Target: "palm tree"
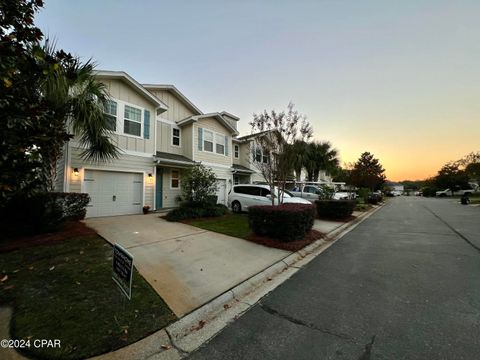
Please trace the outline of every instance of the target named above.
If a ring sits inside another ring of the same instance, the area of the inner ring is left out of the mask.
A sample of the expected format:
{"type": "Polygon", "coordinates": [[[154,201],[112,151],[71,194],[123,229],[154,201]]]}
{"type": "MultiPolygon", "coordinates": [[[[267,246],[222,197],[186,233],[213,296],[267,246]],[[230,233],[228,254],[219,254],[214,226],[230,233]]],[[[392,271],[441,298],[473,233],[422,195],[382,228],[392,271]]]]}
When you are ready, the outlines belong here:
{"type": "Polygon", "coordinates": [[[54,46],[49,46],[48,39],[44,47],[45,57],[54,57],[58,61],[53,71],[47,76],[40,89],[46,103],[53,111],[53,121],[49,124],[49,146],[45,146],[39,150],[44,160],[45,169],[50,179],[50,190],[52,189],[56,174],[56,164],[62,153],[63,147],[73,136],[77,136],[79,143],[84,149],[81,155],[84,159],[97,162],[113,160],[119,156],[119,149],[111,142],[108,120],[104,114],[103,108],[108,96],[106,86],[96,80],[94,72],[94,64],[90,61],[83,63],[78,58],[60,51],[56,52],[54,46]]]}
{"type": "Polygon", "coordinates": [[[295,173],[295,177],[297,182],[301,181],[301,172],[305,165],[308,158],[307,155],[307,151],[308,145],[305,141],[301,140],[297,140],[292,144],[292,149],[294,156],[292,159],[292,166],[295,173]]]}
{"type": "Polygon", "coordinates": [[[339,164],[338,155],[338,151],[332,147],[332,145],[328,142],[313,142],[307,144],[305,167],[307,171],[307,175],[308,181],[312,181],[317,182],[319,178],[319,174],[321,170],[325,170],[327,173],[331,173],[339,164]]]}

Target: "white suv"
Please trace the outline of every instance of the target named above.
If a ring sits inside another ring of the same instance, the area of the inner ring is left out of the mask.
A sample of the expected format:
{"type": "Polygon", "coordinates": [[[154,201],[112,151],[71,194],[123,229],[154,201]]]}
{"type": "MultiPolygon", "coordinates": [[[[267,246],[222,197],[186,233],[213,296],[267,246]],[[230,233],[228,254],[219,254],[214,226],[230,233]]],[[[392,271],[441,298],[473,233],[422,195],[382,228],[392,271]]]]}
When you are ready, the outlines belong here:
{"type": "MultiPolygon", "coordinates": [[[[268,185],[246,184],[239,185],[234,185],[232,189],[230,190],[228,198],[228,203],[234,213],[238,213],[242,211],[248,211],[249,206],[262,205],[271,205],[272,194],[268,185]]],[[[299,197],[295,197],[286,190],[283,196],[283,203],[312,204],[308,201],[299,197]]],[[[275,199],[275,204],[278,204],[277,194],[279,189],[275,186],[275,195],[273,195],[275,199]]]]}

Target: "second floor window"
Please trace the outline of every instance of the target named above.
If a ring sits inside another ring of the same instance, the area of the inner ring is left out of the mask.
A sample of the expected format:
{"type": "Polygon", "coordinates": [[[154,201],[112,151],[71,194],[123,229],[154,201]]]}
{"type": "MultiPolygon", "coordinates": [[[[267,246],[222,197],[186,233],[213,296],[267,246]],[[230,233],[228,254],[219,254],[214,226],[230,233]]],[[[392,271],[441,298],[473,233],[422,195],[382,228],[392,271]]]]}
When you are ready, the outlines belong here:
{"type": "Polygon", "coordinates": [[[107,122],[107,129],[112,131],[116,131],[117,123],[117,104],[116,102],[111,100],[107,100],[104,104],[104,110],[107,122]]]}
{"type": "Polygon", "coordinates": [[[127,105],[125,105],[124,114],[124,133],[127,134],[137,136],[141,136],[141,110],[127,105]]]}
{"type": "Polygon", "coordinates": [[[180,129],[172,128],[172,144],[176,146],[180,146],[180,129]]]}
{"type": "Polygon", "coordinates": [[[213,133],[209,131],[205,130],[203,130],[203,134],[204,138],[203,143],[203,149],[204,151],[213,152],[213,133]]]}
{"type": "Polygon", "coordinates": [[[258,146],[256,146],[253,155],[253,160],[254,162],[268,164],[270,161],[270,153],[266,151],[262,151],[262,149],[258,146]]]}
{"type": "Polygon", "coordinates": [[[225,138],[224,136],[220,134],[216,134],[216,153],[219,154],[224,155],[225,153],[225,138]]]}
{"type": "Polygon", "coordinates": [[[239,157],[239,147],[240,146],[236,145],[234,147],[234,156],[237,160],[239,157]]]}

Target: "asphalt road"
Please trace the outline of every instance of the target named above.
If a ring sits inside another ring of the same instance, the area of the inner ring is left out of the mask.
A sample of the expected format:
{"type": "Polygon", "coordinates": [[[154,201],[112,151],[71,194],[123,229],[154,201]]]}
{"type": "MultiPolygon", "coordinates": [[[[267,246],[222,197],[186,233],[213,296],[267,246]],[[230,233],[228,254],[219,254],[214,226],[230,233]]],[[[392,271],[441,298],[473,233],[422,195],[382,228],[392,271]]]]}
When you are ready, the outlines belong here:
{"type": "Polygon", "coordinates": [[[190,359],[378,359],[480,359],[480,207],[464,206],[447,199],[428,199],[412,197],[403,197],[394,199],[320,255],[204,346],[191,355],[190,359]]]}

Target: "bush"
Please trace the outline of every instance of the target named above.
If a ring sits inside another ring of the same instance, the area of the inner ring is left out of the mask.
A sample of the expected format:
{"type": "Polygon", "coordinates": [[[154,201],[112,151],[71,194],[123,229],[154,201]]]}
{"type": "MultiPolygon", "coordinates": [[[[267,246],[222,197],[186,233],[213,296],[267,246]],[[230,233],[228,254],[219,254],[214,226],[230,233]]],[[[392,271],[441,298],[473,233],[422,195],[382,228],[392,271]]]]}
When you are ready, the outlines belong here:
{"type": "Polygon", "coordinates": [[[29,196],[18,196],[12,199],[1,212],[2,222],[9,228],[8,232],[19,235],[24,234],[34,234],[58,230],[62,223],[68,220],[79,220],[84,218],[86,213],[86,206],[90,200],[88,194],[76,193],[52,193],[40,193],[29,196]]]}
{"type": "Polygon", "coordinates": [[[62,207],[64,220],[81,220],[85,218],[86,212],[86,207],[90,201],[89,195],[85,193],[71,193],[53,192],[48,195],[55,198],[57,203],[62,207]]]}
{"type": "Polygon", "coordinates": [[[422,195],[425,197],[435,197],[438,190],[437,188],[433,187],[426,187],[422,189],[422,195]]]}
{"type": "Polygon", "coordinates": [[[314,203],[316,204],[317,212],[318,216],[321,217],[333,219],[345,219],[351,216],[355,208],[356,204],[356,200],[318,200],[314,203]]]}
{"type": "Polygon", "coordinates": [[[315,208],[313,205],[299,204],[285,204],[277,206],[254,206],[249,208],[248,217],[249,225],[254,233],[261,236],[265,236],[285,242],[303,239],[308,232],[312,229],[315,217],[315,208]]]}
{"type": "Polygon", "coordinates": [[[221,204],[209,205],[198,203],[192,203],[188,204],[184,204],[180,207],[169,211],[165,217],[166,220],[174,222],[189,219],[204,217],[217,217],[222,216],[228,213],[228,208],[221,204]]]}

